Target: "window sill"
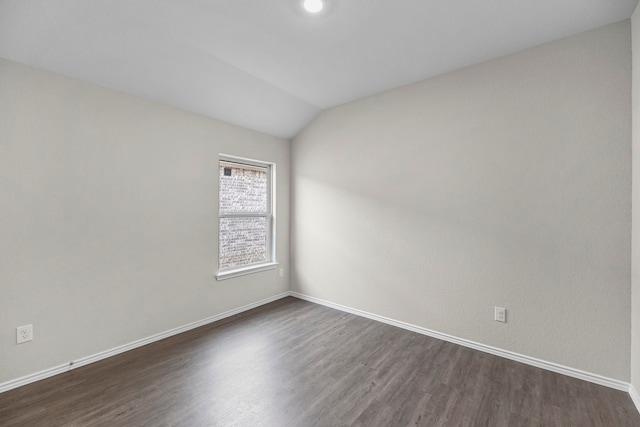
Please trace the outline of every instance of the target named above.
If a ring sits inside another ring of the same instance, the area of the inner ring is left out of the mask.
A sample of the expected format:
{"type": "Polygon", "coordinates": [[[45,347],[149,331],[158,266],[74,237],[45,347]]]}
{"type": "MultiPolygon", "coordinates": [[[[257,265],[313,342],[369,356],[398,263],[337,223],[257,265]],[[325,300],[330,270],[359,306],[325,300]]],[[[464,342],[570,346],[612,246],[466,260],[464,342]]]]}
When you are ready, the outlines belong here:
{"type": "Polygon", "coordinates": [[[217,281],[219,281],[232,278],[254,273],[264,271],[276,269],[279,263],[273,262],[269,262],[271,263],[266,263],[248,266],[230,270],[220,271],[215,275],[217,281]]]}

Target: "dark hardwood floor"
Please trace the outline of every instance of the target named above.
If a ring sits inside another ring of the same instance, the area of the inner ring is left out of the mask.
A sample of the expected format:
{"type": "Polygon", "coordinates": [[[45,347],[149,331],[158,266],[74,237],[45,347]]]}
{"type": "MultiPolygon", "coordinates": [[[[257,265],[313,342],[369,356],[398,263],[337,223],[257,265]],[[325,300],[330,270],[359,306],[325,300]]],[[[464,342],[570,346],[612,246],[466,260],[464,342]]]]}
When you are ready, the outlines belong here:
{"type": "Polygon", "coordinates": [[[0,394],[0,426],[354,426],[605,426],[609,427],[640,426],[640,415],[626,393],[567,377],[293,298],[286,298],[250,311],[113,357],[48,379],[0,394]]]}

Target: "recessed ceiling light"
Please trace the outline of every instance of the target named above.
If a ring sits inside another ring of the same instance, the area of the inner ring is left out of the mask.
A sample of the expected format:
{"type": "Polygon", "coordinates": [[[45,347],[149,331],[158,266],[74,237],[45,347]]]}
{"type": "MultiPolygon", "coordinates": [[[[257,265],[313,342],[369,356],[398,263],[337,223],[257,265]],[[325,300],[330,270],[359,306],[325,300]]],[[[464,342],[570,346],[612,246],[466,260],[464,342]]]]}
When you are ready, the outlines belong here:
{"type": "Polygon", "coordinates": [[[323,4],[322,0],[305,0],[303,4],[303,5],[305,9],[306,10],[311,13],[317,13],[323,9],[323,4]]]}

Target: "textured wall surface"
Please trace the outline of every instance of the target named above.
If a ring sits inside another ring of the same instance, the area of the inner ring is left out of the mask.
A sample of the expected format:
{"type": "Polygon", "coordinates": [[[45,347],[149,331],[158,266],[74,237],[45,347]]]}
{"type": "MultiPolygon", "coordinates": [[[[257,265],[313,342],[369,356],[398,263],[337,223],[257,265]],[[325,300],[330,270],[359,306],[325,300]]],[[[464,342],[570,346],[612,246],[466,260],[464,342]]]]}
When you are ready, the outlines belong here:
{"type": "Polygon", "coordinates": [[[631,364],[632,383],[637,393],[640,393],[640,8],[636,8],[632,18],[633,72],[633,93],[632,97],[633,121],[632,125],[633,143],[633,203],[632,263],[632,333],[631,364]]]}
{"type": "Polygon", "coordinates": [[[291,287],[298,292],[467,339],[624,381],[630,379],[631,185],[631,53],[629,21],[625,21],[337,107],[320,115],[293,141],[292,244],[294,270],[291,287]],[[507,307],[508,324],[493,321],[493,306],[507,307]]]}
{"type": "Polygon", "coordinates": [[[277,166],[277,259],[288,272],[289,246],[289,142],[0,59],[0,383],[8,381],[212,316],[289,290],[288,277],[279,278],[276,269],[218,282],[213,278],[218,268],[218,174],[220,153],[274,162],[277,166]],[[33,323],[34,341],[16,346],[15,327],[33,323]]]}

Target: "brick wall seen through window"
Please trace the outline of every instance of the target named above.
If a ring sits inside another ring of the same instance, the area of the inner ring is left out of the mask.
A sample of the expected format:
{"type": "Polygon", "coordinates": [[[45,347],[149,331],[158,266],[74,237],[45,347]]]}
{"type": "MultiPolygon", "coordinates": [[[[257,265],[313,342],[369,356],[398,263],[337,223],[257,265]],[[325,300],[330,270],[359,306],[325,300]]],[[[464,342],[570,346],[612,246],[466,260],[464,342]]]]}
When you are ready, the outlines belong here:
{"type": "Polygon", "coordinates": [[[269,168],[257,166],[221,161],[219,169],[219,210],[220,214],[219,225],[219,269],[226,269],[267,262],[269,255],[270,221],[270,201],[268,196],[269,186],[269,168]]]}

